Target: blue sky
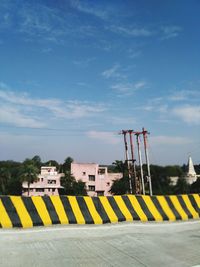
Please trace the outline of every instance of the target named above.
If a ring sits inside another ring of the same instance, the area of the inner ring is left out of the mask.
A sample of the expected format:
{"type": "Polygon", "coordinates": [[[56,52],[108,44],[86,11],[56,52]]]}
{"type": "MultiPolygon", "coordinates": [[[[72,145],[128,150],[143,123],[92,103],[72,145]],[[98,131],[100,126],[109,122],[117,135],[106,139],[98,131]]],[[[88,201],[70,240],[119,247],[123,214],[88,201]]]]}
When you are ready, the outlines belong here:
{"type": "Polygon", "coordinates": [[[200,127],[200,55],[199,51],[200,37],[199,27],[200,21],[199,13],[200,1],[172,0],[166,1],[150,0],[114,1],[45,0],[19,1],[0,0],[0,60],[1,64],[0,75],[0,160],[12,159],[22,161],[37,154],[41,156],[43,161],[54,159],[61,162],[68,156],[74,157],[75,161],[84,162],[111,163],[115,160],[124,158],[123,139],[118,133],[122,129],[140,130],[144,127],[149,130],[150,158],[151,163],[164,165],[186,163],[189,153],[192,157],[195,164],[200,162],[200,143],[199,139],[200,127]]]}

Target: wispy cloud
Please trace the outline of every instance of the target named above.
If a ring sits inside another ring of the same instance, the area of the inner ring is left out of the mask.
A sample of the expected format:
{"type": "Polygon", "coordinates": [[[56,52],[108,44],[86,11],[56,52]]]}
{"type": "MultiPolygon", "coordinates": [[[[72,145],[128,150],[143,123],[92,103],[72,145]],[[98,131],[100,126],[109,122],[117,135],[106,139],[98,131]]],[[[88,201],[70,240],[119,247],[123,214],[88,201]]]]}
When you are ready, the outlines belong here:
{"type": "Polygon", "coordinates": [[[102,72],[102,76],[105,78],[109,79],[110,78],[122,78],[126,76],[124,75],[119,72],[120,66],[119,64],[114,64],[111,68],[107,69],[106,70],[102,72]]]}
{"type": "Polygon", "coordinates": [[[183,29],[181,27],[177,26],[163,26],[165,27],[161,27],[162,36],[161,37],[162,40],[169,39],[176,37],[181,33],[183,29]]]}
{"type": "Polygon", "coordinates": [[[93,139],[101,140],[102,141],[109,144],[113,144],[113,145],[117,144],[121,141],[119,137],[115,134],[111,132],[95,131],[89,131],[88,133],[87,131],[87,136],[93,139]]]}
{"type": "Polygon", "coordinates": [[[122,95],[130,95],[134,93],[136,91],[147,87],[148,86],[146,82],[144,81],[139,81],[135,83],[121,83],[115,84],[111,86],[112,89],[117,91],[118,92],[122,95]]]}
{"type": "Polygon", "coordinates": [[[200,106],[187,105],[185,106],[181,106],[173,108],[172,113],[173,114],[177,117],[179,118],[183,121],[189,124],[194,124],[199,125],[200,123],[200,106]]]}
{"type": "Polygon", "coordinates": [[[103,20],[107,19],[108,17],[108,13],[105,8],[103,9],[99,7],[97,7],[96,3],[92,4],[92,2],[88,3],[86,2],[88,1],[81,2],[78,0],[71,0],[70,2],[72,7],[81,12],[87,14],[94,16],[103,20]]]}
{"type": "Polygon", "coordinates": [[[22,33],[27,35],[27,37],[32,38],[39,37],[38,41],[46,40],[57,43],[61,43],[63,42],[63,38],[68,34],[69,30],[69,26],[67,27],[65,20],[62,18],[57,10],[41,4],[40,5],[30,6],[27,4],[23,6],[23,7],[18,13],[18,31],[22,33]]]}
{"type": "Polygon", "coordinates": [[[153,136],[151,137],[151,141],[152,145],[182,145],[191,143],[193,142],[189,139],[184,137],[176,136],[166,136],[160,135],[162,136],[153,136]]]}
{"type": "Polygon", "coordinates": [[[51,119],[59,118],[62,119],[68,119],[68,120],[84,118],[93,117],[105,111],[106,107],[104,104],[84,101],[73,100],[66,100],[46,98],[47,99],[34,98],[25,93],[18,94],[14,92],[6,90],[0,90],[0,104],[5,108],[1,110],[1,122],[8,123],[12,123],[16,126],[16,122],[19,126],[36,127],[43,127],[44,125],[45,116],[51,116],[51,119]]]}
{"type": "Polygon", "coordinates": [[[174,93],[170,96],[169,95],[169,100],[176,101],[193,101],[198,100],[199,102],[200,98],[200,92],[195,90],[180,90],[174,93]]]}
{"type": "Polygon", "coordinates": [[[12,106],[5,105],[1,105],[0,119],[0,123],[4,123],[14,125],[20,127],[39,128],[43,128],[47,125],[45,123],[41,122],[39,118],[30,117],[30,115],[25,115],[19,108],[12,106]]]}
{"type": "Polygon", "coordinates": [[[134,59],[140,57],[142,55],[142,51],[140,50],[132,49],[132,48],[128,50],[128,54],[131,59],[134,59]]]}
{"type": "Polygon", "coordinates": [[[106,28],[106,29],[116,33],[119,34],[127,36],[136,37],[149,37],[155,34],[154,33],[154,32],[144,28],[134,27],[130,27],[120,26],[112,25],[106,28]]]}
{"type": "Polygon", "coordinates": [[[96,60],[96,58],[94,57],[90,58],[87,58],[83,60],[84,59],[80,60],[74,60],[73,63],[74,65],[85,68],[86,67],[88,67],[91,63],[92,62],[96,60]]]}
{"type": "Polygon", "coordinates": [[[107,119],[110,124],[117,125],[134,125],[132,124],[136,123],[136,118],[127,116],[121,117],[123,116],[112,116],[107,119]]]}

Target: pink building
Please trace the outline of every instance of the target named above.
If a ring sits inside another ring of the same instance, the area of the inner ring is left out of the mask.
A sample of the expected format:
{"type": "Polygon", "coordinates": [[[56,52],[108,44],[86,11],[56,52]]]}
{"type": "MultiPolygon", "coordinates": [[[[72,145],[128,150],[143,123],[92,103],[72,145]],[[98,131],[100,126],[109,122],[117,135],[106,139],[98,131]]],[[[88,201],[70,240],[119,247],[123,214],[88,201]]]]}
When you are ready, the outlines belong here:
{"type": "MultiPolygon", "coordinates": [[[[47,166],[45,167],[41,167],[41,172],[38,176],[38,181],[30,184],[30,187],[29,196],[35,196],[54,195],[59,195],[58,189],[60,188],[64,188],[60,185],[60,179],[63,175],[62,173],[58,173],[56,170],[56,167],[51,166],[47,166]]],[[[22,193],[23,196],[28,196],[28,184],[27,182],[23,182],[22,187],[23,190],[22,193]]]]}
{"type": "Polygon", "coordinates": [[[91,196],[103,196],[101,195],[108,196],[112,194],[109,191],[112,185],[113,181],[122,178],[122,173],[109,173],[107,169],[107,167],[101,167],[97,164],[93,163],[71,163],[71,172],[77,181],[81,180],[86,183],[86,187],[88,195],[91,196]]]}

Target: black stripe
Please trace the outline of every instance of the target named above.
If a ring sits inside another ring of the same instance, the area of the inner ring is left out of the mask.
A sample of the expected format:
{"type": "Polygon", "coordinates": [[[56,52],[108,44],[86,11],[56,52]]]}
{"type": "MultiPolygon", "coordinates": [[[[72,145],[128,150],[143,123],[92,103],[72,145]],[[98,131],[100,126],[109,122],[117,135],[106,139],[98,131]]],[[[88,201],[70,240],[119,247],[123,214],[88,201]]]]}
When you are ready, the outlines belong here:
{"type": "Polygon", "coordinates": [[[148,220],[149,221],[155,221],[155,218],[154,217],[148,208],[148,207],[145,202],[143,198],[141,197],[143,196],[136,196],[137,199],[140,205],[148,220]]]}
{"type": "Polygon", "coordinates": [[[22,197],[22,200],[28,212],[28,213],[30,216],[33,223],[33,226],[42,226],[44,225],[41,219],[33,202],[31,197],[22,197]]]}
{"type": "Polygon", "coordinates": [[[117,217],[119,222],[122,221],[126,221],[126,219],[120,210],[114,198],[115,197],[110,196],[108,197],[107,198],[113,210],[117,217]]]}
{"type": "Polygon", "coordinates": [[[69,222],[69,224],[77,224],[77,221],[72,209],[68,198],[65,196],[60,196],[60,198],[62,202],[65,212],[69,222]]]}
{"type": "Polygon", "coordinates": [[[136,212],[129,199],[128,196],[122,196],[123,201],[124,199],[125,204],[127,207],[133,218],[133,220],[140,220],[140,218],[136,212]]]}
{"type": "Polygon", "coordinates": [[[99,198],[100,197],[93,197],[92,200],[97,211],[101,218],[104,224],[105,223],[110,223],[110,220],[106,212],[105,211],[105,210],[99,198]]]}
{"type": "Polygon", "coordinates": [[[81,196],[77,196],[79,197],[76,197],[76,199],[80,208],[81,211],[85,220],[85,223],[88,224],[94,224],[94,221],[91,215],[84,199],[85,198],[81,196]]]}
{"type": "Polygon", "coordinates": [[[12,223],[13,227],[22,227],[22,224],[18,215],[16,209],[13,204],[10,198],[11,197],[4,196],[3,195],[1,199],[3,204],[10,219],[12,223]]]}
{"type": "Polygon", "coordinates": [[[199,215],[200,217],[200,208],[198,206],[196,201],[195,200],[194,196],[192,195],[188,195],[189,198],[192,205],[195,210],[199,215]]]}
{"type": "Polygon", "coordinates": [[[180,214],[178,212],[176,208],[172,202],[169,196],[165,196],[165,198],[170,208],[175,216],[176,220],[181,220],[182,218],[180,214]]]}
{"type": "Polygon", "coordinates": [[[154,204],[158,211],[161,215],[164,221],[165,220],[169,220],[169,218],[163,209],[158,200],[156,196],[152,196],[151,198],[154,204]]]}
{"type": "Polygon", "coordinates": [[[52,222],[52,224],[60,224],[60,221],[55,209],[53,204],[49,196],[46,196],[42,197],[42,198],[45,204],[47,209],[52,222]]]}
{"type": "Polygon", "coordinates": [[[194,217],[193,216],[187,207],[181,195],[177,196],[178,199],[181,205],[181,206],[187,215],[189,219],[190,217],[190,219],[194,217]]]}

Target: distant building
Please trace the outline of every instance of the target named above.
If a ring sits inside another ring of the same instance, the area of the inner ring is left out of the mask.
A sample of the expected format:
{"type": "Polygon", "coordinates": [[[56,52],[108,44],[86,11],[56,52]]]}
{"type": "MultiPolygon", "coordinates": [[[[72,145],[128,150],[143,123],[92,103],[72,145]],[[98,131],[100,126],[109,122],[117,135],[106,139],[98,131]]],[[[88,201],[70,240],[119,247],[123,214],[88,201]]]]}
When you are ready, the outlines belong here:
{"type": "MultiPolygon", "coordinates": [[[[191,184],[195,182],[200,175],[197,175],[195,171],[191,156],[189,156],[187,168],[188,168],[187,172],[182,178],[186,180],[187,184],[191,184]]],[[[170,179],[170,184],[174,186],[177,184],[179,177],[175,176],[173,177],[169,177],[170,179]]]]}
{"type": "Polygon", "coordinates": [[[89,196],[108,196],[112,194],[108,191],[110,190],[114,180],[118,180],[118,179],[122,178],[122,173],[109,173],[107,167],[101,167],[97,164],[93,163],[71,163],[71,173],[75,178],[78,182],[78,180],[82,180],[86,185],[86,189],[89,196]]]}
{"type": "Polygon", "coordinates": [[[169,177],[170,179],[170,185],[175,186],[177,184],[179,177],[177,176],[172,176],[174,177],[169,177]]]}
{"type": "MultiPolygon", "coordinates": [[[[29,196],[40,196],[49,195],[47,196],[54,195],[59,195],[58,189],[63,188],[60,184],[60,179],[63,175],[62,173],[58,173],[56,170],[56,167],[52,166],[43,166],[45,167],[41,167],[41,172],[38,176],[38,180],[35,182],[30,184],[30,187],[29,196]]],[[[24,196],[28,196],[28,184],[27,182],[23,182],[22,187],[22,195],[24,196]]]]}

